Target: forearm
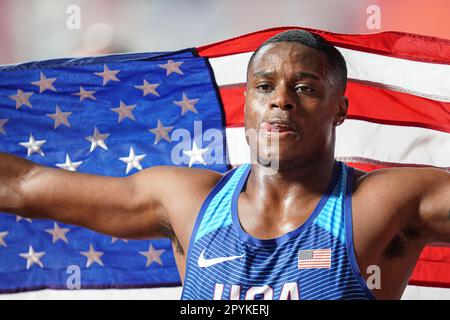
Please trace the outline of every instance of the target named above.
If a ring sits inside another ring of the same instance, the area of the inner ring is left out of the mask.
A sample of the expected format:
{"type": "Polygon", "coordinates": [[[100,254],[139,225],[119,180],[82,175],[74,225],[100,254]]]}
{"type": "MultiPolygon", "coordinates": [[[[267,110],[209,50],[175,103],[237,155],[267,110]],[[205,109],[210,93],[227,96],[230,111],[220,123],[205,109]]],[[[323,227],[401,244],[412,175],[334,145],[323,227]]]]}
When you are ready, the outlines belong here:
{"type": "Polygon", "coordinates": [[[39,165],[25,159],[8,154],[0,153],[0,211],[18,214],[22,214],[23,202],[23,185],[35,168],[39,167],[39,165]]]}
{"type": "Polygon", "coordinates": [[[113,211],[117,204],[114,200],[119,199],[124,202],[120,192],[115,192],[115,186],[119,187],[119,183],[113,178],[77,173],[39,165],[25,159],[8,154],[0,153],[0,211],[16,214],[26,218],[34,218],[51,219],[74,224],[85,224],[88,219],[92,221],[106,211],[113,211]],[[108,197],[108,193],[117,194],[113,197],[108,197]],[[102,188],[108,184],[110,188],[102,188]]]}
{"type": "Polygon", "coordinates": [[[18,214],[24,217],[56,220],[61,222],[85,227],[101,233],[122,237],[129,236],[128,230],[135,230],[141,226],[147,226],[146,221],[137,221],[140,217],[144,217],[135,197],[136,191],[128,179],[122,178],[110,177],[70,171],[42,166],[38,166],[32,170],[27,179],[22,183],[21,192],[21,205],[18,214]]]}

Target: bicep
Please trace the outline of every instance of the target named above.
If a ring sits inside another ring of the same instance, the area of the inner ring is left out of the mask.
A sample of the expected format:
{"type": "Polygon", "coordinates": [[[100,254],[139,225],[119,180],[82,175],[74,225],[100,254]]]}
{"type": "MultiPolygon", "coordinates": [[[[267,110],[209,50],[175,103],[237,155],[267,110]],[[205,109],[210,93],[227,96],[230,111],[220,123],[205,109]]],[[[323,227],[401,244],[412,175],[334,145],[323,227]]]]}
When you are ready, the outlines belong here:
{"type": "Polygon", "coordinates": [[[443,170],[435,169],[424,169],[424,176],[422,184],[422,194],[420,195],[419,214],[420,219],[424,225],[426,231],[430,242],[450,242],[450,173],[443,170]]]}
{"type": "MultiPolygon", "coordinates": [[[[209,192],[222,176],[222,174],[211,170],[194,168],[187,168],[171,166],[160,166],[144,170],[129,177],[135,190],[145,190],[145,192],[138,192],[139,195],[136,202],[147,205],[149,197],[153,199],[152,203],[158,203],[157,217],[159,222],[157,230],[162,237],[172,236],[176,236],[181,244],[186,245],[188,241],[197,215],[204,200],[209,192]]],[[[145,212],[145,209],[139,211],[145,212]]],[[[155,213],[151,216],[155,217],[155,213]]]]}

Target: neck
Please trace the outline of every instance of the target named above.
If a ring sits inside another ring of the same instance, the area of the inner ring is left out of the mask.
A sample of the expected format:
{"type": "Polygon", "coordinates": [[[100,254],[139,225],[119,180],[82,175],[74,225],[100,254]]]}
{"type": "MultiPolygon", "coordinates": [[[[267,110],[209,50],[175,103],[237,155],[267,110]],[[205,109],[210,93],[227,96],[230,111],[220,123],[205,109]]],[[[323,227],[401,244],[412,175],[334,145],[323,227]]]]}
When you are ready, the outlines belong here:
{"type": "Polygon", "coordinates": [[[268,168],[258,164],[252,164],[252,169],[247,184],[245,192],[251,198],[255,197],[257,198],[262,197],[268,201],[280,201],[289,197],[301,197],[314,196],[325,192],[332,178],[333,169],[337,164],[333,156],[321,159],[294,167],[279,169],[276,173],[268,174],[268,168]]]}

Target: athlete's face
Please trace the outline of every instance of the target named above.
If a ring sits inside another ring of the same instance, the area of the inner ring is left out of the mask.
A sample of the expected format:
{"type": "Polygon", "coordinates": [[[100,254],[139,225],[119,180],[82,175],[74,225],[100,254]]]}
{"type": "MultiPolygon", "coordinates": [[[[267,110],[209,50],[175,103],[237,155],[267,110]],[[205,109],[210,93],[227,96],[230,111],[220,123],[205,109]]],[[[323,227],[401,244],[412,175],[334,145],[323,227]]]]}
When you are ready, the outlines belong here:
{"type": "Polygon", "coordinates": [[[325,55],[314,49],[297,43],[287,42],[282,42],[264,46],[255,57],[248,69],[245,111],[245,125],[247,132],[259,131],[258,142],[259,147],[258,158],[266,162],[277,157],[281,167],[290,167],[314,160],[334,148],[334,127],[345,119],[347,110],[347,99],[334,86],[334,82],[329,74],[329,66],[325,55]],[[268,146],[264,147],[264,141],[270,140],[271,136],[278,139],[279,147],[275,148],[268,146]]]}

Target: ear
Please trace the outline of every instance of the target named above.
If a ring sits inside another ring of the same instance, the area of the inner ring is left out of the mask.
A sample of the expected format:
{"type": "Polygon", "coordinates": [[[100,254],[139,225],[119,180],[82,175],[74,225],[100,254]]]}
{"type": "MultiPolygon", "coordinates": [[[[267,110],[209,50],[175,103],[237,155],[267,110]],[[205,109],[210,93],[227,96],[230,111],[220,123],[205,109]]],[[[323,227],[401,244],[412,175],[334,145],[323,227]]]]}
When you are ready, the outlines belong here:
{"type": "Polygon", "coordinates": [[[247,93],[247,89],[245,89],[243,93],[245,102],[244,105],[244,113],[245,115],[246,105],[246,101],[247,93]]]}
{"type": "Polygon", "coordinates": [[[343,96],[341,96],[338,103],[338,111],[335,116],[334,123],[335,126],[341,125],[345,120],[347,117],[349,102],[347,97],[343,96]]]}

